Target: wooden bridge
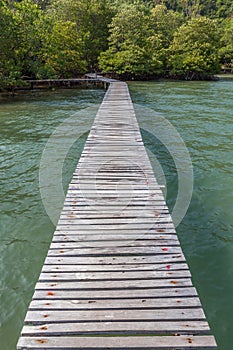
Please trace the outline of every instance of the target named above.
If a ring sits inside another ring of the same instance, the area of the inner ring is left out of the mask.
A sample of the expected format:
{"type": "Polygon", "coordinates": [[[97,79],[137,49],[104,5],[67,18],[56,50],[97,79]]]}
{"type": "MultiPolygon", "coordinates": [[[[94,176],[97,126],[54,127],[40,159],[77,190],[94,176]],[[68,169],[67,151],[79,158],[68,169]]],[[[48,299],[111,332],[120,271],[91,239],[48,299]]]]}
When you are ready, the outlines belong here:
{"type": "Polygon", "coordinates": [[[26,317],[17,349],[216,349],[215,340],[210,331],[187,265],[160,187],[155,178],[140,133],[133,106],[126,83],[110,81],[110,86],[99,109],[82,154],[69,187],[61,215],[26,317]]]}

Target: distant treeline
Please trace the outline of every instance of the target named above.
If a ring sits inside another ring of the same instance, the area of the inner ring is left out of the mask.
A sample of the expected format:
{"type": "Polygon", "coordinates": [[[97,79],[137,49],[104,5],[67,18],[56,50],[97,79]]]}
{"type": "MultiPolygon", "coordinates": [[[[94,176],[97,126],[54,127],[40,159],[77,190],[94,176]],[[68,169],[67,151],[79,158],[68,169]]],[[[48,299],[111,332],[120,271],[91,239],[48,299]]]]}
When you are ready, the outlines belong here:
{"type": "Polygon", "coordinates": [[[71,78],[88,71],[100,71],[128,79],[148,79],[162,76],[189,79],[204,79],[220,71],[222,65],[232,67],[233,63],[233,0],[146,0],[26,0],[20,1],[8,0],[0,0],[0,89],[9,88],[22,84],[25,78],[39,79],[52,78],[71,78]]]}

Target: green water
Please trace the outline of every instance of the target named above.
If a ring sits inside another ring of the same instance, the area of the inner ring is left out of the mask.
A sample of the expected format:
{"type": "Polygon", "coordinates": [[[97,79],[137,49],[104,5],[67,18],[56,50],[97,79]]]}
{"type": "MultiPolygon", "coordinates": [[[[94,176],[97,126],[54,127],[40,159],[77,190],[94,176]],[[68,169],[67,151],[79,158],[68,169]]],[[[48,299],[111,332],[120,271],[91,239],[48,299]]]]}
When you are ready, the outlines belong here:
{"type": "MultiPolygon", "coordinates": [[[[0,291],[1,295],[0,306],[0,350],[11,350],[15,349],[16,344],[28,304],[32,296],[34,286],[42,266],[54,228],[43,207],[39,189],[39,170],[40,160],[47,141],[50,136],[59,125],[78,111],[83,110],[84,114],[91,109],[92,115],[87,114],[86,125],[89,129],[95,114],[95,108],[90,108],[103,100],[104,90],[68,90],[60,92],[33,94],[0,103],[0,149],[1,213],[0,246],[0,291]]],[[[63,172],[66,188],[82,149],[85,139],[85,135],[78,140],[69,154],[63,172]]]]}
{"type": "MultiPolygon", "coordinates": [[[[213,333],[216,337],[220,350],[233,350],[233,217],[232,213],[233,203],[233,124],[232,120],[233,102],[233,80],[215,82],[171,82],[149,83],[134,83],[130,85],[132,97],[134,102],[152,109],[160,113],[170,121],[180,134],[185,142],[191,156],[194,172],[194,189],[191,203],[187,214],[177,229],[185,255],[190,266],[193,277],[194,284],[197,288],[213,333]]],[[[168,182],[168,203],[171,209],[174,204],[174,199],[177,193],[177,178],[173,163],[162,146],[155,143],[153,151],[164,167],[168,182]]],[[[153,130],[153,121],[147,125],[149,130],[153,130]]],[[[139,115],[138,119],[143,121],[145,115],[139,115]]],[[[145,144],[150,144],[148,139],[145,144]]]]}
{"type": "MultiPolygon", "coordinates": [[[[130,83],[131,94],[134,102],[160,114],[170,121],[180,134],[190,153],[194,170],[194,189],[191,204],[187,214],[178,228],[178,232],[184,252],[191,268],[194,283],[198,290],[209,322],[219,344],[220,350],[231,350],[233,342],[233,309],[232,305],[233,285],[233,225],[232,206],[233,171],[232,142],[233,137],[232,110],[233,104],[232,100],[233,80],[214,82],[172,82],[130,83]]],[[[39,170],[40,160],[48,138],[62,122],[79,111],[87,115],[85,128],[89,129],[98,103],[100,103],[104,94],[102,90],[65,90],[48,93],[38,93],[0,102],[0,177],[1,185],[0,278],[1,304],[0,321],[0,350],[14,350],[27,309],[53,233],[54,228],[43,207],[39,189],[39,170]]],[[[174,205],[177,192],[178,179],[174,163],[166,148],[154,139],[146,132],[144,127],[142,131],[146,146],[158,159],[166,175],[168,193],[167,200],[171,210],[174,205]]],[[[63,168],[63,182],[66,189],[85,140],[86,132],[76,142],[69,153],[63,168]]],[[[150,131],[154,129],[153,117],[148,122],[146,114],[137,115],[141,124],[147,120],[146,129],[150,131]]]]}

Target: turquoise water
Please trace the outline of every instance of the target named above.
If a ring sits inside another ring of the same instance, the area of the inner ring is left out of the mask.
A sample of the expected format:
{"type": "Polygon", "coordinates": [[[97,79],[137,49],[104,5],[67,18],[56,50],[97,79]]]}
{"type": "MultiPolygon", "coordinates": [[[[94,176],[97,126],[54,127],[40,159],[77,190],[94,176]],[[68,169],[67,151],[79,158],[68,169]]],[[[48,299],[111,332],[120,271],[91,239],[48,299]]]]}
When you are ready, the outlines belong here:
{"type": "MultiPolygon", "coordinates": [[[[1,198],[0,245],[0,303],[1,307],[0,318],[0,350],[14,350],[22,325],[26,310],[32,296],[33,290],[46,254],[54,229],[53,225],[45,212],[41,199],[39,188],[39,172],[40,160],[47,141],[56,128],[63,122],[79,111],[86,116],[86,127],[90,128],[95,115],[97,103],[102,101],[104,90],[65,90],[57,92],[49,93],[37,93],[0,102],[0,177],[1,185],[0,194],[1,198]]],[[[83,147],[86,137],[85,133],[76,143],[69,153],[63,169],[64,186],[67,187],[83,147]]],[[[58,147],[62,147],[61,143],[58,147]]]]}
{"type": "MultiPolygon", "coordinates": [[[[219,344],[220,350],[231,350],[233,342],[232,328],[233,320],[232,304],[233,286],[233,233],[232,198],[233,178],[232,137],[233,133],[232,114],[232,100],[233,80],[214,82],[170,82],[130,83],[130,89],[134,102],[145,108],[144,115],[140,107],[139,119],[146,147],[156,156],[166,175],[167,187],[167,199],[170,209],[174,206],[177,193],[178,178],[173,159],[165,147],[153,137],[154,123],[153,117],[148,122],[147,111],[158,113],[170,121],[185,142],[191,156],[194,172],[194,189],[191,203],[188,212],[178,228],[178,232],[184,251],[192,272],[194,283],[198,290],[209,322],[219,344]]],[[[98,106],[104,94],[103,90],[62,90],[48,93],[37,93],[0,102],[0,174],[1,184],[0,277],[1,305],[0,328],[0,350],[14,350],[27,309],[53,233],[54,227],[44,209],[39,190],[39,169],[42,153],[50,136],[61,123],[75,114],[80,112],[80,129],[84,118],[85,129],[89,129],[98,106]]],[[[66,189],[87,135],[85,131],[77,140],[69,152],[63,168],[63,184],[66,189]]]]}
{"type": "MultiPolygon", "coordinates": [[[[233,219],[232,211],[233,205],[233,124],[232,120],[233,102],[233,80],[214,82],[180,82],[136,83],[130,84],[131,94],[134,102],[147,107],[161,114],[172,123],[182,137],[191,155],[194,173],[194,188],[191,203],[187,214],[177,229],[185,255],[190,266],[193,277],[194,284],[197,288],[212,330],[215,335],[221,350],[231,350],[233,346],[233,219]]],[[[160,145],[154,143],[153,153],[155,153],[163,166],[167,177],[168,193],[167,200],[171,210],[177,193],[177,175],[171,158],[166,150],[160,145]]],[[[148,130],[153,130],[153,119],[147,126],[148,130]]],[[[140,114],[137,118],[142,121],[146,117],[140,114]]],[[[151,146],[150,140],[146,140],[147,147],[151,146]]]]}

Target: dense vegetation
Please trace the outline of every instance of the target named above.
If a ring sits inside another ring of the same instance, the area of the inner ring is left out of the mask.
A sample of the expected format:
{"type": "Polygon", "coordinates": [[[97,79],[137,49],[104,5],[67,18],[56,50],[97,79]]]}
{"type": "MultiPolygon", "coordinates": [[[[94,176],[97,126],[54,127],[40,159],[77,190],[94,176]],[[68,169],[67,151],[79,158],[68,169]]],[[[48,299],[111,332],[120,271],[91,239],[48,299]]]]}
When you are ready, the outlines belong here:
{"type": "Polygon", "coordinates": [[[63,78],[74,77],[81,73],[95,70],[112,73],[128,78],[147,78],[159,76],[169,76],[188,79],[201,79],[218,72],[222,64],[233,66],[233,4],[231,0],[111,0],[24,0],[20,1],[8,0],[0,0],[0,88],[7,87],[12,87],[22,82],[24,78],[63,78]]]}

